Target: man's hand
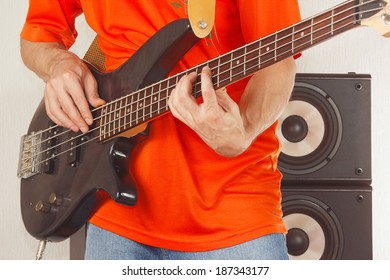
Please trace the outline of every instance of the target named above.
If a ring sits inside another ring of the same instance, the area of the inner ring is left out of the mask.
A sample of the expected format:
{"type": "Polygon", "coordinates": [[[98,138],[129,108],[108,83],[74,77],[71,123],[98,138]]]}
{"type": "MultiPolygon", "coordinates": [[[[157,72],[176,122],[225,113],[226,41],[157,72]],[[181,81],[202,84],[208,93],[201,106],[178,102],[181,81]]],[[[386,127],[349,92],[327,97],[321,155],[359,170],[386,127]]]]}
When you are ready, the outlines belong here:
{"type": "Polygon", "coordinates": [[[57,124],[71,129],[76,132],[80,130],[85,134],[88,130],[88,126],[92,124],[93,120],[92,114],[90,110],[90,105],[97,107],[103,105],[104,101],[99,96],[97,90],[97,84],[95,79],[84,62],[81,61],[77,56],[70,53],[66,53],[58,57],[52,65],[50,77],[46,84],[44,95],[45,99],[46,112],[51,119],[57,124]]]}
{"type": "Polygon", "coordinates": [[[97,82],[85,63],[78,57],[74,54],[66,50],[63,45],[58,43],[42,42],[30,42],[21,38],[21,52],[23,60],[27,67],[33,71],[46,82],[44,94],[45,105],[47,114],[51,120],[57,124],[70,129],[76,132],[80,130],[85,134],[94,120],[89,106],[97,107],[102,105],[106,102],[100,98],[97,91],[97,82]]]}
{"type": "Polygon", "coordinates": [[[225,156],[236,156],[245,151],[258,136],[275,122],[283,111],[289,100],[294,84],[296,68],[295,60],[291,57],[257,72],[251,77],[241,97],[239,105],[235,103],[224,90],[215,91],[211,79],[211,72],[209,68],[204,68],[201,74],[201,87],[204,103],[198,104],[192,94],[192,86],[198,74],[192,73],[182,78],[170,95],[169,105],[173,115],[195,131],[206,143],[219,154],[225,156]]]}
{"type": "Polygon", "coordinates": [[[201,88],[203,99],[203,103],[198,104],[192,94],[192,87],[197,77],[197,73],[190,73],[189,75],[182,77],[171,94],[169,100],[169,105],[173,115],[195,131],[207,144],[219,154],[226,156],[234,156],[240,154],[249,146],[250,142],[248,143],[245,130],[238,105],[230,98],[225,89],[215,91],[211,78],[211,72],[210,68],[206,67],[202,70],[201,77],[201,88]]]}

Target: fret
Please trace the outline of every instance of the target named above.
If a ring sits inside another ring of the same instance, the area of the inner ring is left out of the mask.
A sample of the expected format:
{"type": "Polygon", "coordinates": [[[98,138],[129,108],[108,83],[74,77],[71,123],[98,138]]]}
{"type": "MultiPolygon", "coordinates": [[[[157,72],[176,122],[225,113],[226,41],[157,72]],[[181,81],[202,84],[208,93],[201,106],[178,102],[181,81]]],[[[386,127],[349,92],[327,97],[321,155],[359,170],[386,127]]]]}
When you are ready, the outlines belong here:
{"type": "Polygon", "coordinates": [[[211,73],[212,77],[212,81],[215,88],[220,88],[219,81],[219,59],[214,59],[210,61],[209,61],[208,65],[210,68],[212,72],[211,73]]]}
{"type": "Polygon", "coordinates": [[[108,139],[111,135],[112,131],[112,121],[114,112],[113,107],[113,103],[110,103],[109,106],[109,111],[108,109],[109,113],[107,114],[108,116],[108,120],[106,132],[106,133],[108,139]]]}
{"type": "Polygon", "coordinates": [[[115,134],[117,129],[118,115],[118,102],[116,101],[117,102],[113,102],[113,106],[114,108],[112,112],[113,119],[112,122],[112,134],[115,134]]]}
{"type": "Polygon", "coordinates": [[[123,111],[123,98],[120,98],[119,103],[117,101],[117,105],[116,122],[117,124],[116,133],[119,133],[123,131],[121,122],[122,124],[123,117],[122,117],[124,112],[123,111]]]}
{"type": "Polygon", "coordinates": [[[149,97],[148,98],[149,103],[148,106],[148,112],[149,110],[148,115],[148,119],[151,119],[153,116],[153,107],[155,95],[154,92],[155,86],[152,86],[151,91],[151,93],[149,97]]]}
{"type": "Polygon", "coordinates": [[[246,54],[245,69],[246,74],[249,73],[251,73],[259,69],[260,68],[259,53],[259,42],[257,41],[246,46],[246,54]]]}
{"type": "Polygon", "coordinates": [[[311,31],[312,26],[310,21],[307,21],[300,23],[295,26],[295,31],[293,36],[294,46],[294,52],[299,52],[311,46],[312,42],[312,29],[311,31]]]}
{"type": "Polygon", "coordinates": [[[217,75],[217,84],[216,82],[217,88],[221,88],[220,79],[221,65],[221,61],[219,57],[218,59],[218,65],[217,70],[218,68],[217,72],[216,77],[217,75]]]}
{"type": "Polygon", "coordinates": [[[135,127],[137,123],[137,104],[135,98],[135,94],[134,92],[131,96],[130,117],[130,125],[131,127],[135,127]]]}
{"type": "Polygon", "coordinates": [[[313,29],[314,27],[313,38],[313,44],[315,44],[328,38],[331,36],[331,20],[332,12],[330,11],[314,18],[314,24],[313,29]]]}
{"type": "Polygon", "coordinates": [[[117,133],[121,133],[119,132],[124,131],[122,123],[123,119],[124,112],[122,111],[124,110],[123,103],[123,98],[120,98],[118,111],[117,114],[117,133]]]}
{"type": "Polygon", "coordinates": [[[157,114],[159,113],[159,96],[161,87],[161,83],[157,83],[159,84],[153,86],[152,94],[151,99],[151,105],[150,118],[152,118],[157,114]]]}
{"type": "Polygon", "coordinates": [[[293,48],[292,41],[293,43],[294,32],[292,27],[283,30],[278,33],[278,39],[276,45],[276,54],[275,61],[279,61],[284,58],[290,56],[293,48]]]}
{"type": "Polygon", "coordinates": [[[334,10],[332,10],[331,23],[331,35],[335,34],[334,33],[334,10]]]}
{"type": "Polygon", "coordinates": [[[334,9],[334,35],[338,34],[350,29],[356,24],[355,20],[354,9],[355,5],[351,2],[343,5],[334,9]]]}
{"type": "Polygon", "coordinates": [[[229,75],[229,82],[232,82],[233,72],[233,59],[234,61],[233,57],[234,53],[233,51],[230,55],[230,61],[229,65],[230,63],[229,70],[230,68],[229,75]]]}
{"type": "Polygon", "coordinates": [[[158,97],[157,108],[157,114],[160,114],[161,109],[160,105],[161,95],[161,87],[162,83],[159,83],[158,97]]]}
{"type": "Polygon", "coordinates": [[[127,130],[131,125],[131,103],[129,101],[129,94],[125,99],[124,114],[123,131],[127,130]]]}
{"type": "Polygon", "coordinates": [[[178,75],[174,75],[176,76],[170,77],[167,81],[167,83],[165,88],[162,92],[162,96],[160,100],[160,106],[161,110],[160,113],[167,111],[169,107],[168,100],[169,100],[169,96],[172,91],[175,87],[178,82],[179,78],[180,79],[178,75]]]}
{"type": "Polygon", "coordinates": [[[277,59],[277,53],[278,45],[277,47],[278,37],[278,33],[275,33],[274,48],[274,55],[273,60],[276,61],[277,59]]]}
{"type": "Polygon", "coordinates": [[[295,24],[292,28],[292,40],[291,53],[294,54],[295,52],[295,39],[294,41],[295,35],[295,24]]]}
{"type": "Polygon", "coordinates": [[[232,61],[231,63],[232,65],[230,81],[232,82],[237,80],[238,78],[242,77],[244,72],[245,72],[244,67],[245,62],[244,64],[245,58],[244,60],[245,54],[245,48],[240,48],[232,53],[232,61]]]}
{"type": "Polygon", "coordinates": [[[169,93],[169,87],[168,89],[169,83],[169,79],[165,80],[161,83],[161,88],[159,96],[159,114],[160,114],[165,110],[166,104],[166,100],[165,100],[169,93]]]}
{"type": "Polygon", "coordinates": [[[150,102],[148,102],[148,97],[150,96],[150,92],[151,88],[149,87],[144,88],[146,89],[142,89],[142,97],[140,105],[141,115],[139,119],[139,123],[143,123],[144,121],[148,119],[147,116],[149,114],[148,109],[148,104],[149,106],[150,102]]]}
{"type": "Polygon", "coordinates": [[[150,119],[151,107],[150,107],[152,103],[151,100],[152,91],[153,87],[149,87],[146,89],[145,90],[144,107],[143,112],[144,110],[143,121],[149,120],[150,119]]]}
{"type": "Polygon", "coordinates": [[[247,47],[244,47],[243,62],[242,61],[243,67],[243,76],[245,76],[247,72],[247,66],[246,68],[247,64],[246,66],[247,60],[247,47]]]}
{"type": "Polygon", "coordinates": [[[99,117],[100,122],[99,129],[99,140],[101,141],[103,140],[104,130],[104,118],[106,107],[106,105],[103,105],[101,111],[101,113],[99,117]]]}
{"type": "Polygon", "coordinates": [[[108,132],[108,128],[109,116],[108,118],[109,112],[109,104],[105,109],[104,120],[103,135],[103,139],[104,139],[108,138],[106,137],[108,132]]]}
{"type": "Polygon", "coordinates": [[[313,31],[314,22],[314,18],[311,19],[310,32],[310,45],[313,45],[313,37],[314,29],[313,31]]]}
{"type": "Polygon", "coordinates": [[[231,78],[230,72],[231,70],[230,63],[231,65],[231,59],[230,61],[231,54],[227,55],[225,55],[220,57],[219,60],[219,86],[221,87],[225,86],[230,82],[231,78]]]}
{"type": "Polygon", "coordinates": [[[107,114],[107,110],[108,106],[106,104],[102,110],[101,121],[100,131],[100,135],[99,136],[100,140],[102,140],[106,139],[107,122],[108,122],[107,114]]]}
{"type": "Polygon", "coordinates": [[[141,91],[142,95],[141,99],[139,101],[139,114],[138,123],[142,123],[145,119],[145,110],[146,104],[145,94],[146,96],[145,90],[143,90],[141,91]]]}
{"type": "Polygon", "coordinates": [[[198,65],[195,69],[196,74],[197,72],[197,77],[195,83],[193,84],[192,91],[192,96],[196,98],[201,96],[201,85],[200,74],[202,70],[205,66],[205,64],[200,64],[202,65],[198,65]]]}
{"type": "Polygon", "coordinates": [[[153,116],[153,107],[155,95],[154,92],[155,87],[154,85],[151,89],[151,93],[148,97],[148,106],[147,104],[148,112],[148,119],[151,119],[153,116]]]}
{"type": "Polygon", "coordinates": [[[261,56],[262,40],[258,40],[258,63],[260,69],[262,62],[261,56]]]}
{"type": "Polygon", "coordinates": [[[262,63],[264,66],[272,64],[274,60],[275,44],[275,35],[271,35],[262,39],[261,55],[262,63]]]}
{"type": "Polygon", "coordinates": [[[137,99],[135,113],[136,113],[135,118],[136,121],[135,122],[136,125],[139,124],[140,116],[141,115],[142,118],[142,114],[140,114],[140,109],[141,111],[142,109],[142,99],[141,95],[142,91],[138,91],[137,94],[137,99]]]}

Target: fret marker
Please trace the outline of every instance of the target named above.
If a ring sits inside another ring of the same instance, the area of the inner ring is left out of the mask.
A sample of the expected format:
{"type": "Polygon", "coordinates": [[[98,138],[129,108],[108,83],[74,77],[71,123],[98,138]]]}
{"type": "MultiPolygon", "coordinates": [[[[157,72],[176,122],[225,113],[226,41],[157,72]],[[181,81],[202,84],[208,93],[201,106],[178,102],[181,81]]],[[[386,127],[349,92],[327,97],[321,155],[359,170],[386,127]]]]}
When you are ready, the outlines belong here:
{"type": "Polygon", "coordinates": [[[305,32],[303,30],[301,33],[301,37],[304,37],[305,36],[305,32]]]}
{"type": "Polygon", "coordinates": [[[143,103],[141,103],[143,102],[139,103],[139,108],[143,107],[143,103]]]}
{"type": "Polygon", "coordinates": [[[237,60],[236,63],[238,66],[240,64],[240,60],[237,60]]]}
{"type": "Polygon", "coordinates": [[[155,98],[152,100],[157,101],[157,97],[153,97],[155,98]]]}
{"type": "Polygon", "coordinates": [[[267,47],[266,49],[267,53],[270,49],[270,47],[267,47]]]}

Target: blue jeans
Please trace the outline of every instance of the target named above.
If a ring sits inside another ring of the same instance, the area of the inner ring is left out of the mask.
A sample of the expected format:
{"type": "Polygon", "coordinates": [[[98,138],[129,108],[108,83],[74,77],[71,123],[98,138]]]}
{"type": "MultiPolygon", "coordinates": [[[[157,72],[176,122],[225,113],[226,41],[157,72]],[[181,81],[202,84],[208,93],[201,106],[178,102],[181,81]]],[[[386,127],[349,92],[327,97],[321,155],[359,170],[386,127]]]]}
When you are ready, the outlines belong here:
{"type": "Polygon", "coordinates": [[[90,260],[286,260],[288,257],[285,235],[281,234],[271,234],[240,244],[231,247],[215,250],[203,252],[184,252],[159,248],[154,247],[138,243],[115,234],[90,224],[89,223],[87,231],[86,248],[85,259],[90,260]]]}

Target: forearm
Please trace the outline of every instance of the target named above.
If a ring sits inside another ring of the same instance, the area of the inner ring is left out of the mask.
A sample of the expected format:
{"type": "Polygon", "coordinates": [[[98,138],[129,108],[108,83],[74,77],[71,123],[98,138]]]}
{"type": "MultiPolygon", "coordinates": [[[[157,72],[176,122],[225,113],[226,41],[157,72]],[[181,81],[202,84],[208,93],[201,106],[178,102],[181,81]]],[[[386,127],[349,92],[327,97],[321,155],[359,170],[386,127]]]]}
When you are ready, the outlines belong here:
{"type": "Polygon", "coordinates": [[[295,80],[296,69],[296,65],[293,58],[289,58],[256,73],[250,80],[245,90],[239,105],[242,118],[246,134],[247,147],[259,135],[277,120],[285,108],[288,102],[292,92],[295,80]]]}
{"type": "Polygon", "coordinates": [[[59,43],[53,42],[32,42],[21,38],[20,42],[20,46],[21,56],[25,65],[31,70],[37,74],[40,78],[47,82],[52,74],[54,66],[61,60],[71,57],[73,58],[75,55],[67,51],[63,45],[59,43]]]}

